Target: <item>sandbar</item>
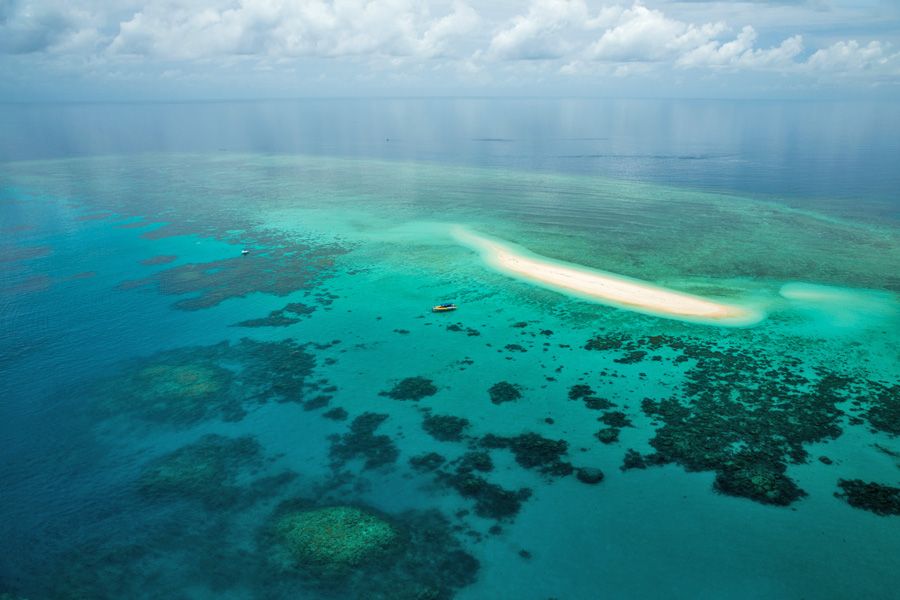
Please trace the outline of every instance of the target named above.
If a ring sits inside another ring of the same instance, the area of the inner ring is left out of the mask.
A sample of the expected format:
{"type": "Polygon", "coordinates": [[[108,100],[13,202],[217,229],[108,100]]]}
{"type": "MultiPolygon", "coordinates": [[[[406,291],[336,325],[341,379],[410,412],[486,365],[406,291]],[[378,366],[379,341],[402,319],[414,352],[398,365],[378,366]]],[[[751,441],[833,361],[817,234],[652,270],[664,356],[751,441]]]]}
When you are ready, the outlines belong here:
{"type": "Polygon", "coordinates": [[[478,252],[488,266],[506,275],[584,299],[657,316],[710,324],[733,326],[746,326],[760,321],[764,316],[762,312],[753,308],[714,301],[703,297],[673,290],[635,279],[556,260],[534,254],[522,248],[474,232],[460,225],[450,227],[450,233],[457,242],[478,252]]]}

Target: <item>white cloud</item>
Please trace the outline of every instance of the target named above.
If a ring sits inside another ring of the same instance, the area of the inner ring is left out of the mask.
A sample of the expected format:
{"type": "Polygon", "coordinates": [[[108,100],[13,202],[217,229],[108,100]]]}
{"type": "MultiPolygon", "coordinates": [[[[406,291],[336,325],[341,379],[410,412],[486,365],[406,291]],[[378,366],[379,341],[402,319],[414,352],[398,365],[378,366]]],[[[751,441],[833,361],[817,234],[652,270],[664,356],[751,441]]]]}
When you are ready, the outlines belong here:
{"type": "Polygon", "coordinates": [[[590,59],[615,62],[650,62],[666,60],[674,55],[696,47],[725,30],[725,25],[721,23],[709,23],[698,26],[666,17],[661,11],[649,9],[642,5],[636,4],[630,8],[621,12],[617,23],[603,33],[601,37],[588,48],[587,53],[590,59]]]}
{"type": "Polygon", "coordinates": [[[852,78],[879,83],[900,83],[900,12],[870,11],[844,3],[811,3],[648,0],[533,0],[527,4],[506,0],[483,4],[467,0],[153,0],[76,0],[0,0],[0,75],[44,69],[111,79],[114,73],[139,73],[144,77],[174,80],[174,75],[230,71],[230,81],[241,80],[235,75],[266,72],[310,79],[323,72],[334,79],[384,81],[392,77],[446,86],[478,80],[481,89],[514,81],[535,85],[545,78],[565,82],[590,82],[603,77],[652,77],[657,82],[754,72],[751,77],[783,82],[786,73],[812,83],[852,78]],[[850,19],[856,33],[885,14],[889,24],[878,23],[879,39],[853,40],[839,34],[842,19],[850,19]]]}
{"type": "Polygon", "coordinates": [[[535,0],[525,15],[519,15],[512,19],[511,23],[497,32],[491,39],[487,54],[490,58],[520,60],[560,58],[573,50],[574,46],[570,40],[571,30],[588,27],[589,16],[587,7],[584,0],[535,0]]]}
{"type": "Polygon", "coordinates": [[[193,5],[186,8],[177,3],[151,3],[118,26],[119,30],[109,45],[110,53],[145,55],[174,59],[211,58],[224,55],[256,55],[266,57],[326,57],[367,56],[404,57],[410,56],[431,57],[450,54],[452,47],[448,40],[467,33],[478,25],[478,14],[461,0],[457,0],[449,13],[432,18],[424,4],[410,0],[306,0],[300,3],[287,0],[241,0],[224,7],[218,2],[202,8],[193,5]]]}
{"type": "Polygon", "coordinates": [[[892,63],[898,63],[898,54],[889,55],[887,45],[877,41],[873,41],[864,46],[854,40],[837,42],[827,48],[818,50],[809,57],[806,65],[812,70],[844,73],[853,72],[861,72],[888,66],[892,63]]]}

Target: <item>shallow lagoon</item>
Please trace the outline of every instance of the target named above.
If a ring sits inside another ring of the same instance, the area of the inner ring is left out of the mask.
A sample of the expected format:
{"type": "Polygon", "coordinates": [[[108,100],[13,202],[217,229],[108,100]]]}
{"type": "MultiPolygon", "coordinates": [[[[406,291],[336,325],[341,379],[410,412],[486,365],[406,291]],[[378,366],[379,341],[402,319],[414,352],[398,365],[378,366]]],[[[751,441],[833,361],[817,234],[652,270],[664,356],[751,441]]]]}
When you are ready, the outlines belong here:
{"type": "Polygon", "coordinates": [[[2,165],[3,203],[2,379],[3,523],[10,549],[0,562],[0,589],[28,597],[266,598],[296,597],[527,598],[660,597],[891,597],[900,533],[897,516],[849,502],[838,480],[898,485],[899,236],[895,221],[813,211],[798,198],[784,203],[745,190],[713,191],[580,173],[392,157],[217,152],[126,154],[8,162],[2,165]],[[753,327],[726,329],[643,315],[570,297],[495,273],[445,233],[456,222],[551,257],[765,310],[767,318],[753,327]],[[350,536],[393,528],[349,569],[284,552],[293,542],[278,535],[279,518],[336,505],[355,505],[371,516],[337,523],[350,536]],[[603,481],[589,485],[577,477],[583,467],[603,470],[603,481]],[[456,313],[435,316],[428,307],[446,300],[461,305],[456,313]]]}

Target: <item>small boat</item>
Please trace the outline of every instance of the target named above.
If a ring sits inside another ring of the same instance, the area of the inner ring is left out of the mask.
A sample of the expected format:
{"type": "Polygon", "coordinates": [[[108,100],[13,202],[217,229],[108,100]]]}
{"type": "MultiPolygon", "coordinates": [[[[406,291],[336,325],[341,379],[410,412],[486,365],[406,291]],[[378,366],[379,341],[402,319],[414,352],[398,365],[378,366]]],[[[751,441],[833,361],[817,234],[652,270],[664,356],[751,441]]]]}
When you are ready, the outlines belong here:
{"type": "Polygon", "coordinates": [[[241,251],[241,255],[244,256],[248,255],[250,252],[250,250],[246,249],[242,249],[241,251]]]}
{"type": "Polygon", "coordinates": [[[453,311],[457,309],[456,305],[452,303],[443,304],[437,305],[432,307],[432,312],[446,312],[453,311]]]}

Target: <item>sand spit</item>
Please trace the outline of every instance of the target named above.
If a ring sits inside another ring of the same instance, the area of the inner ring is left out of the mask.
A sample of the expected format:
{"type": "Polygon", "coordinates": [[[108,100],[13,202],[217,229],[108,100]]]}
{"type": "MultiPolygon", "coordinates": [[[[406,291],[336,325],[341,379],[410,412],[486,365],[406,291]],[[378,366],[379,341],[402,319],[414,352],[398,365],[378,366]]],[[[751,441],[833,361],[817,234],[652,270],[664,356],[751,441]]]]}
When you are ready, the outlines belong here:
{"type": "Polygon", "coordinates": [[[462,226],[452,226],[450,232],[458,242],[478,252],[489,266],[506,275],[584,299],[653,315],[695,322],[728,326],[747,326],[759,321],[765,316],[761,311],[747,307],[721,303],[698,296],[672,290],[626,277],[554,260],[534,254],[516,246],[480,235],[462,226]]]}

